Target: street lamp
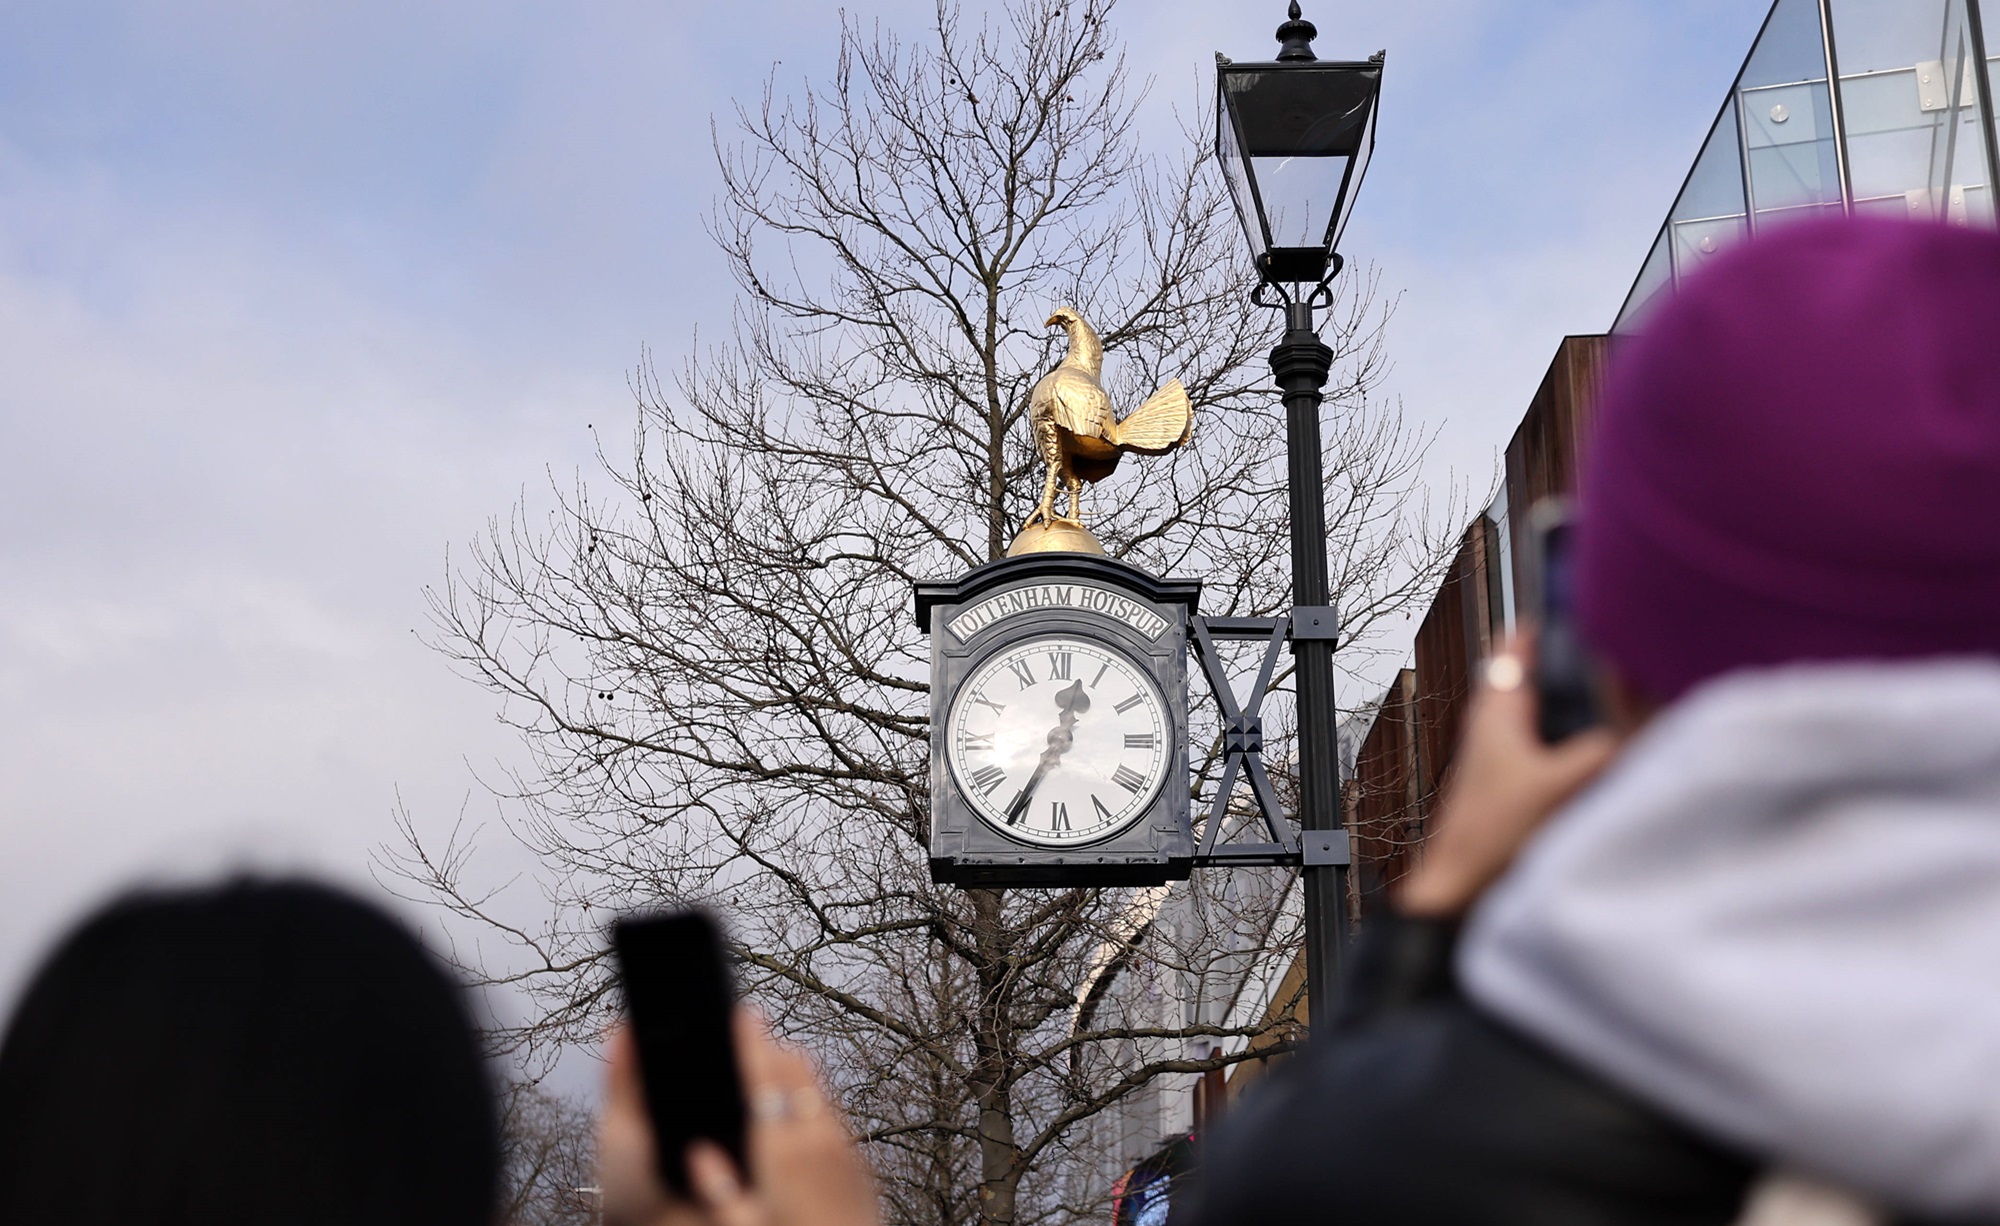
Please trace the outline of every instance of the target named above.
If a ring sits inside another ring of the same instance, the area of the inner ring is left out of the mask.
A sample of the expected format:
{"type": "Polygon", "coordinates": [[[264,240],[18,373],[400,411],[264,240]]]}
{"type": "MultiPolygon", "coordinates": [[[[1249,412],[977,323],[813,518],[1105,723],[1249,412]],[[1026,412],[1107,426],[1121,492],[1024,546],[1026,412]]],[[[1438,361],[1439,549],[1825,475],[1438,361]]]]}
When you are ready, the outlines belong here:
{"type": "Polygon", "coordinates": [[[1376,106],[1383,64],[1381,56],[1362,62],[1317,61],[1310,44],[1318,32],[1294,2],[1277,33],[1282,45],[1275,63],[1218,62],[1217,152],[1263,282],[1275,285],[1315,285],[1338,273],[1342,263],[1334,251],[1373,149],[1376,106]]]}
{"type": "MultiPolygon", "coordinates": [[[[1286,311],[1286,332],[1269,359],[1285,404],[1294,602],[1292,629],[1300,734],[1300,821],[1303,832],[1342,830],[1333,662],[1337,617],[1329,602],[1320,411],[1333,354],[1313,330],[1313,308],[1331,302],[1330,282],[1343,266],[1336,247],[1373,147],[1375,118],[1384,55],[1359,62],[1319,61],[1310,46],[1318,30],[1304,19],[1295,0],[1276,35],[1282,45],[1275,62],[1238,64],[1218,57],[1216,147],[1261,278],[1252,301],[1286,311]]],[[[1308,994],[1311,1022],[1322,1024],[1333,1017],[1346,924],[1347,858],[1309,855],[1303,868],[1308,994]]]]}

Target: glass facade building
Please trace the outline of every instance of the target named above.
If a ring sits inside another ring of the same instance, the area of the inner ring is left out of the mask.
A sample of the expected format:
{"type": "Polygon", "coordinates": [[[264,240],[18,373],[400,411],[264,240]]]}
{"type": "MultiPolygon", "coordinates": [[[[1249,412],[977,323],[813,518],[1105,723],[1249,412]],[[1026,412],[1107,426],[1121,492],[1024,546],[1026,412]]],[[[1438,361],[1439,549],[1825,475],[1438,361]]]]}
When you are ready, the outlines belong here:
{"type": "Polygon", "coordinates": [[[2000,141],[1995,128],[1996,61],[1989,55],[1979,0],[1776,0],[1620,312],[1613,331],[1630,331],[1659,293],[1731,242],[1796,219],[1837,211],[1993,226],[2000,141]]]}

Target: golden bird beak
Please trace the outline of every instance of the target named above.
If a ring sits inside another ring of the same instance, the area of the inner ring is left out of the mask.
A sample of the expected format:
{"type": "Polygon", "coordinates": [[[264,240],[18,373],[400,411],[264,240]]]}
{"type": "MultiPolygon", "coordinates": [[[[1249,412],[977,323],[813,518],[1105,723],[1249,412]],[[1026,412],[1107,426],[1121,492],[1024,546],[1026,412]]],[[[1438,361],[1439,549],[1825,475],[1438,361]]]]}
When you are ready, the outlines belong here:
{"type": "Polygon", "coordinates": [[[1052,327],[1057,326],[1063,323],[1064,317],[1060,314],[1054,314],[1045,323],[1044,327],[1052,327]]]}

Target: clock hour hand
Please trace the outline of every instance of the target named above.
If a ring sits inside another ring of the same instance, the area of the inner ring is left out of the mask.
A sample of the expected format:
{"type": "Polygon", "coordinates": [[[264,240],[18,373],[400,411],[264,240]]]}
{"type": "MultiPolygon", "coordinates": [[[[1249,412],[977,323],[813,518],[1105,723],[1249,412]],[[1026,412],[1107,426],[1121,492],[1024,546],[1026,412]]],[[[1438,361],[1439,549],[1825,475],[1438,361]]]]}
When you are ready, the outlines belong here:
{"type": "Polygon", "coordinates": [[[1073,743],[1073,729],[1078,716],[1089,709],[1091,701],[1079,679],[1056,694],[1056,702],[1060,713],[1057,725],[1048,735],[1047,743],[1035,770],[1022,790],[1010,806],[1006,818],[1008,825],[1016,825],[1025,814],[1039,785],[1073,743]]]}

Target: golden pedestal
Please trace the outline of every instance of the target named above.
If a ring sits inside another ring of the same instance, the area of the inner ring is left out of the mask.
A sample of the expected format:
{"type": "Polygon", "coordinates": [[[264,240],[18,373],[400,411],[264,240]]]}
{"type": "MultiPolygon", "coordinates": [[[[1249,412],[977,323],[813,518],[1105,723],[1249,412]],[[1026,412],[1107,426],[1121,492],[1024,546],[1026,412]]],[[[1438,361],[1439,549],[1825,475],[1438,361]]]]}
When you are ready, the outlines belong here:
{"type": "Polygon", "coordinates": [[[1051,523],[1037,523],[1022,530],[1006,551],[1009,558],[1044,552],[1072,552],[1108,557],[1106,550],[1093,534],[1078,520],[1058,519],[1051,523]]]}

